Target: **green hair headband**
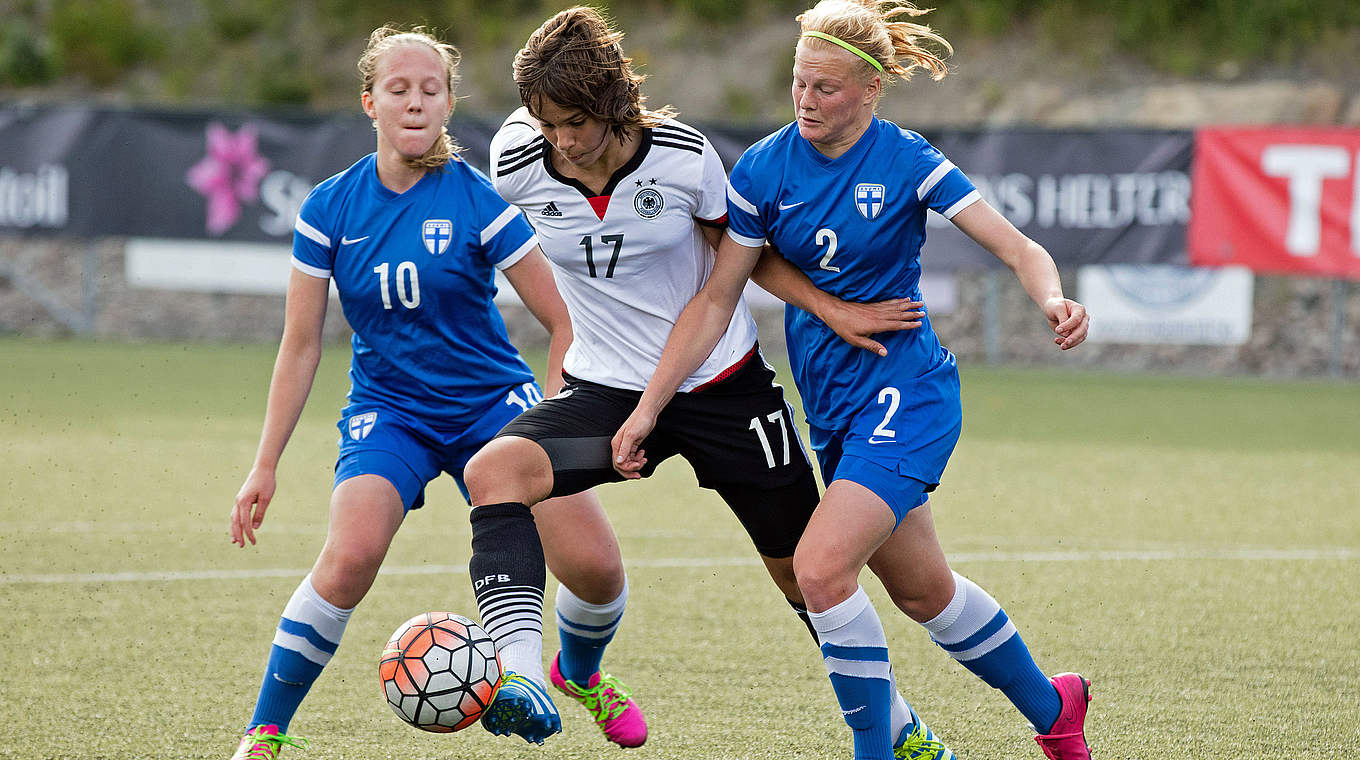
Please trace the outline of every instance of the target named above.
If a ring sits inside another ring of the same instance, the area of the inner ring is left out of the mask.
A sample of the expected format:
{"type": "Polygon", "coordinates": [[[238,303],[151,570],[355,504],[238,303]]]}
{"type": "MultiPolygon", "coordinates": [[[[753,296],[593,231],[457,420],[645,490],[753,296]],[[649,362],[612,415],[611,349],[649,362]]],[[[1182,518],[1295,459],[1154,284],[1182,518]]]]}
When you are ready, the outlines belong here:
{"type": "Polygon", "coordinates": [[[804,31],[801,36],[806,37],[813,37],[831,42],[853,53],[866,61],[881,73],[885,72],[883,66],[874,58],[860,49],[834,36],[818,31],[804,31]]]}

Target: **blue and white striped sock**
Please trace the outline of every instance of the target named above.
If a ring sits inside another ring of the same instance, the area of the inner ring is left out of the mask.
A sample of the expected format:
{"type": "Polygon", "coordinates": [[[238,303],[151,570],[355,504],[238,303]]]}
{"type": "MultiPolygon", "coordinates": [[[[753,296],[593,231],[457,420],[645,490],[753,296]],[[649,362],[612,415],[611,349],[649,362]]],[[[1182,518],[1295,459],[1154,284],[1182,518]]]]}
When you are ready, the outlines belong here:
{"type": "Polygon", "coordinates": [[[555,602],[555,609],[561,647],[559,667],[564,678],[584,686],[594,674],[599,671],[604,651],[616,632],[622,619],[628,594],[627,581],[625,577],[624,588],[617,598],[604,604],[593,604],[580,599],[564,585],[559,585],[555,602]]]}
{"type": "Polygon", "coordinates": [[[336,650],[353,609],[341,609],[327,602],[316,593],[309,574],[300,584],[285,607],[271,647],[267,666],[253,715],[247,730],[258,725],[276,724],[283,734],[302,700],[336,650]]]}
{"type": "Polygon", "coordinates": [[[821,643],[824,662],[846,723],[852,728],[855,760],[882,760],[892,757],[892,743],[895,737],[890,733],[890,721],[895,692],[884,631],[875,610],[861,586],[850,597],[826,611],[808,613],[821,643]]]}
{"type": "Polygon", "coordinates": [[[1016,628],[994,598],[969,579],[954,572],[956,588],[954,597],[944,611],[923,625],[930,633],[933,640],[966,668],[993,687],[1002,691],[1039,733],[1046,733],[1061,712],[1061,700],[1052,684],[1037,666],[1016,628]]]}

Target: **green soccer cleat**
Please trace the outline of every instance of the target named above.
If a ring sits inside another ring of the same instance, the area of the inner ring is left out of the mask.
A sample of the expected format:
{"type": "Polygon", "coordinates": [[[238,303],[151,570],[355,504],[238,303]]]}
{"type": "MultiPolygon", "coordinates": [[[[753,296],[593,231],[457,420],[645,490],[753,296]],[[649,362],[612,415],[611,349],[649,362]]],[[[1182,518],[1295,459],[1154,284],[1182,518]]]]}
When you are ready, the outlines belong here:
{"type": "Polygon", "coordinates": [[[288,736],[279,732],[278,726],[273,724],[256,726],[247,732],[242,738],[235,753],[231,756],[231,760],[276,760],[283,745],[306,749],[308,743],[305,738],[288,736]]]}
{"type": "Polygon", "coordinates": [[[909,715],[913,721],[903,728],[893,749],[895,760],[956,760],[956,756],[944,743],[939,741],[930,730],[920,719],[912,708],[909,715]]]}

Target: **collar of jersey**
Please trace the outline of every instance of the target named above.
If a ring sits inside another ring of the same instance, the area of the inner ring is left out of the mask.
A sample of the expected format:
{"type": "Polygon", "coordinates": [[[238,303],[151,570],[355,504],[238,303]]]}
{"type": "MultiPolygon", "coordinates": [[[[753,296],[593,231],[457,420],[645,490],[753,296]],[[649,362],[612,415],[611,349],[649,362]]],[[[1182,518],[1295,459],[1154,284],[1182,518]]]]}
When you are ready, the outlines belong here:
{"type": "Polygon", "coordinates": [[[413,185],[404,192],[398,193],[383,185],[377,174],[377,152],[370,154],[370,164],[364,171],[365,178],[374,193],[384,200],[393,200],[414,197],[418,194],[416,191],[428,182],[434,181],[432,177],[447,169],[429,170],[413,185]]]}
{"type": "Polygon", "coordinates": [[[842,166],[856,162],[864,154],[869,150],[876,140],[881,123],[877,116],[872,116],[870,125],[851,148],[836,158],[829,158],[816,149],[810,142],[797,133],[797,124],[794,125],[794,135],[802,146],[809,158],[819,166],[830,170],[834,170],[842,166]]]}
{"type": "Polygon", "coordinates": [[[564,184],[575,188],[587,198],[610,196],[621,181],[639,168],[649,152],[652,142],[652,128],[643,126],[640,130],[639,138],[640,142],[633,156],[623,165],[616,169],[601,192],[596,194],[577,179],[568,177],[557,171],[552,162],[552,147],[544,152],[544,165],[547,172],[552,178],[564,184]]]}

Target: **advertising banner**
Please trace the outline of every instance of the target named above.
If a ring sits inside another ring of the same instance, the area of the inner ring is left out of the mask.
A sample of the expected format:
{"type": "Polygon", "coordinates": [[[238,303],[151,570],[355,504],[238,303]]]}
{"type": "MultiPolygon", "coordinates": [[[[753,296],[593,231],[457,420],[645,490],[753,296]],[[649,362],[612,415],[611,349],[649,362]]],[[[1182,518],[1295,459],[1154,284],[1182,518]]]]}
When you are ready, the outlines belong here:
{"type": "Polygon", "coordinates": [[[1099,342],[1194,345],[1240,345],[1249,341],[1252,321],[1253,274],[1243,267],[1189,268],[1171,265],[1097,265],[1078,269],[1078,299],[1093,313],[1088,340],[1099,342]]]}
{"type": "MultiPolygon", "coordinates": [[[[56,234],[212,242],[207,248],[187,246],[201,275],[232,263],[211,264],[206,257],[242,252],[235,264],[245,267],[260,248],[233,249],[234,243],[290,245],[297,210],[312,187],[375,149],[373,125],[360,113],[324,114],[305,112],[170,112],[0,105],[0,234],[56,234]]],[[[1018,227],[1048,248],[1061,267],[1095,263],[1184,263],[1192,137],[1189,131],[1125,130],[1009,130],[931,134],[927,137],[975,181],[983,195],[1018,227]]],[[[935,275],[999,265],[998,261],[944,220],[932,213],[924,264],[935,275]]],[[[461,111],[454,114],[449,128],[470,164],[485,171],[490,140],[502,119],[461,111]]],[[[730,168],[745,148],[774,129],[699,124],[730,168]]],[[[137,251],[135,281],[169,287],[172,280],[153,276],[151,264],[163,265],[175,246],[157,243],[137,251]]],[[[248,291],[262,286],[247,272],[223,279],[223,291],[234,292],[236,279],[248,291]]]]}
{"type": "Polygon", "coordinates": [[[1198,266],[1245,266],[1257,272],[1360,279],[1360,129],[1287,127],[1203,129],[1196,135],[1193,210],[1189,234],[1191,261],[1198,266]]]}
{"type": "MultiPolygon", "coordinates": [[[[1190,213],[1190,164],[1194,134],[1187,130],[1118,129],[1086,130],[1009,129],[997,131],[926,134],[927,138],[969,176],[987,201],[1027,235],[1045,247],[1062,269],[1094,263],[1187,263],[1185,239],[1190,213]]],[[[923,266],[935,271],[1001,266],[997,260],[942,217],[931,213],[923,266]]]]}

